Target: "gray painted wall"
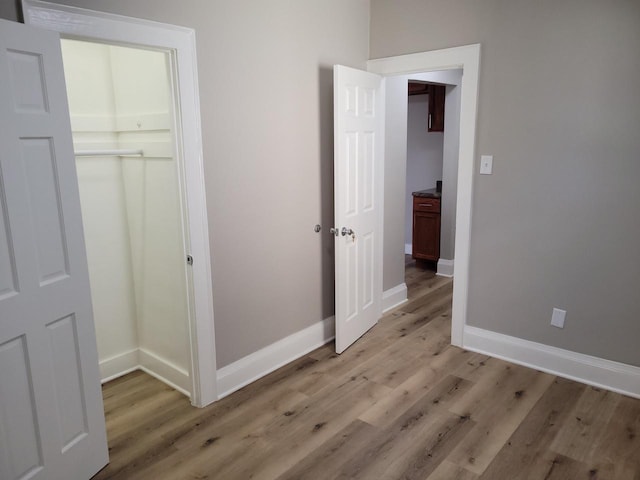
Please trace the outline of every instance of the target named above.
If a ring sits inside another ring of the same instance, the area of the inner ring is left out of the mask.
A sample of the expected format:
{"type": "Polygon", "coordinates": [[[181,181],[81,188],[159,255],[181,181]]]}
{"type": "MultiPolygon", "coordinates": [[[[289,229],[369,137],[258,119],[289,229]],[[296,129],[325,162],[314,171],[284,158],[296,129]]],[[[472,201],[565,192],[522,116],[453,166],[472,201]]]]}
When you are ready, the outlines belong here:
{"type": "Polygon", "coordinates": [[[385,118],[384,213],[383,252],[383,290],[388,290],[404,283],[405,279],[404,245],[405,237],[404,221],[406,212],[405,197],[406,192],[407,122],[408,103],[407,98],[407,76],[386,77],[385,86],[385,118]]]}
{"type": "Polygon", "coordinates": [[[479,2],[464,0],[371,0],[371,59],[474,43],[482,44],[477,147],[471,239],[468,320],[471,325],[550,345],[634,365],[640,365],[640,294],[640,134],[640,96],[637,89],[640,82],[640,1],[559,0],[543,2],[491,0],[479,2]],[[479,154],[494,154],[494,175],[478,176],[479,154]],[[564,331],[549,326],[553,306],[568,310],[564,331]]]}
{"type": "Polygon", "coordinates": [[[460,88],[449,84],[446,89],[444,137],[443,142],[443,192],[441,202],[441,237],[440,258],[448,260],[455,260],[455,223],[456,219],[457,193],[460,121],[460,88]]]}
{"type": "Polygon", "coordinates": [[[285,0],[183,0],[112,0],[57,0],[66,4],[190,27],[196,30],[207,197],[210,229],[218,368],[223,366],[334,314],[334,273],[333,240],[328,231],[333,219],[333,156],[332,65],[338,63],[365,70],[368,57],[369,1],[311,0],[300,2],[285,0]],[[325,226],[321,235],[312,230],[317,222],[325,226]]]}

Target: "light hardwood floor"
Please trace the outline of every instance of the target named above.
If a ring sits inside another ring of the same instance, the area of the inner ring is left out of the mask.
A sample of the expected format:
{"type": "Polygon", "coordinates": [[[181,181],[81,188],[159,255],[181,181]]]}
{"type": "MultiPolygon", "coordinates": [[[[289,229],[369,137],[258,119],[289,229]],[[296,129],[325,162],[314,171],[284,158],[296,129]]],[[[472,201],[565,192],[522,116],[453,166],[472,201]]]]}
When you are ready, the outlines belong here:
{"type": "Polygon", "coordinates": [[[207,408],[193,409],[186,398],[145,374],[137,371],[103,386],[111,462],[95,479],[313,479],[418,479],[422,480],[611,479],[640,480],[640,401],[450,346],[449,340],[452,282],[411,265],[406,268],[410,301],[384,317],[379,324],[339,357],[330,343],[207,408]]]}

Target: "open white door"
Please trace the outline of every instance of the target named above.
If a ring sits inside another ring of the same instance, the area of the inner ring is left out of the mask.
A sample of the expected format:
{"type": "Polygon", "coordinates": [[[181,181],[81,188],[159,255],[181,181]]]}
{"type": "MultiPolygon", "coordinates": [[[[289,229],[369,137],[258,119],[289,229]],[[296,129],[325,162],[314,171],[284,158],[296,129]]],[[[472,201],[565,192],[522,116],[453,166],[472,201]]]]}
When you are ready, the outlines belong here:
{"type": "Polygon", "coordinates": [[[336,347],[337,353],[341,353],[375,324],[381,316],[382,276],[383,165],[384,143],[384,82],[381,76],[343,66],[335,65],[334,70],[334,186],[335,224],[337,231],[335,255],[336,347]]]}
{"type": "Polygon", "coordinates": [[[28,27],[0,19],[0,367],[0,479],[44,479],[49,480],[88,479],[108,462],[108,454],[85,250],[74,156],[58,34],[28,27]]]}

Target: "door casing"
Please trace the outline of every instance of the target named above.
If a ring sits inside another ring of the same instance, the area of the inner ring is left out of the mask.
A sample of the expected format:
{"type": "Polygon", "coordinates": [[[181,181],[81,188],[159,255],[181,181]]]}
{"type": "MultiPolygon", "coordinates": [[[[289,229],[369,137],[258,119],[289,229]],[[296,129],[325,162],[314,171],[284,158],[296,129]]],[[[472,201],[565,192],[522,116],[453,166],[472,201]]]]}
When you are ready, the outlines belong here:
{"type": "Polygon", "coordinates": [[[167,52],[171,60],[177,97],[175,101],[177,147],[183,160],[181,175],[181,188],[185,206],[187,230],[186,234],[187,252],[194,258],[190,277],[187,281],[190,292],[189,330],[191,351],[191,402],[194,406],[203,407],[217,400],[216,362],[213,305],[213,292],[204,178],[199,94],[194,30],[188,28],[34,0],[22,0],[25,24],[58,32],[62,37],[124,45],[140,48],[148,48],[167,52]]]}
{"type": "Polygon", "coordinates": [[[367,70],[381,75],[388,76],[444,70],[462,69],[460,112],[460,137],[458,167],[455,246],[456,257],[452,312],[451,343],[457,346],[464,346],[464,332],[467,321],[467,314],[469,279],[469,263],[470,249],[475,148],[480,59],[480,43],[464,46],[432,51],[371,60],[367,61],[367,70]]]}

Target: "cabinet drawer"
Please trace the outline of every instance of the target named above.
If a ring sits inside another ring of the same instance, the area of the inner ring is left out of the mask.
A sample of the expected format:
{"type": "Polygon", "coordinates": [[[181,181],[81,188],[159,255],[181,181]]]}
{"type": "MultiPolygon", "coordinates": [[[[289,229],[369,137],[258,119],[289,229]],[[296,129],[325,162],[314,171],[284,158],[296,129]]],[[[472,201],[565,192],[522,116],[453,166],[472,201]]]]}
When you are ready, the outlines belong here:
{"type": "Polygon", "coordinates": [[[440,199],[425,197],[419,197],[415,196],[417,197],[413,197],[413,207],[414,211],[429,212],[440,213],[440,199]]]}

